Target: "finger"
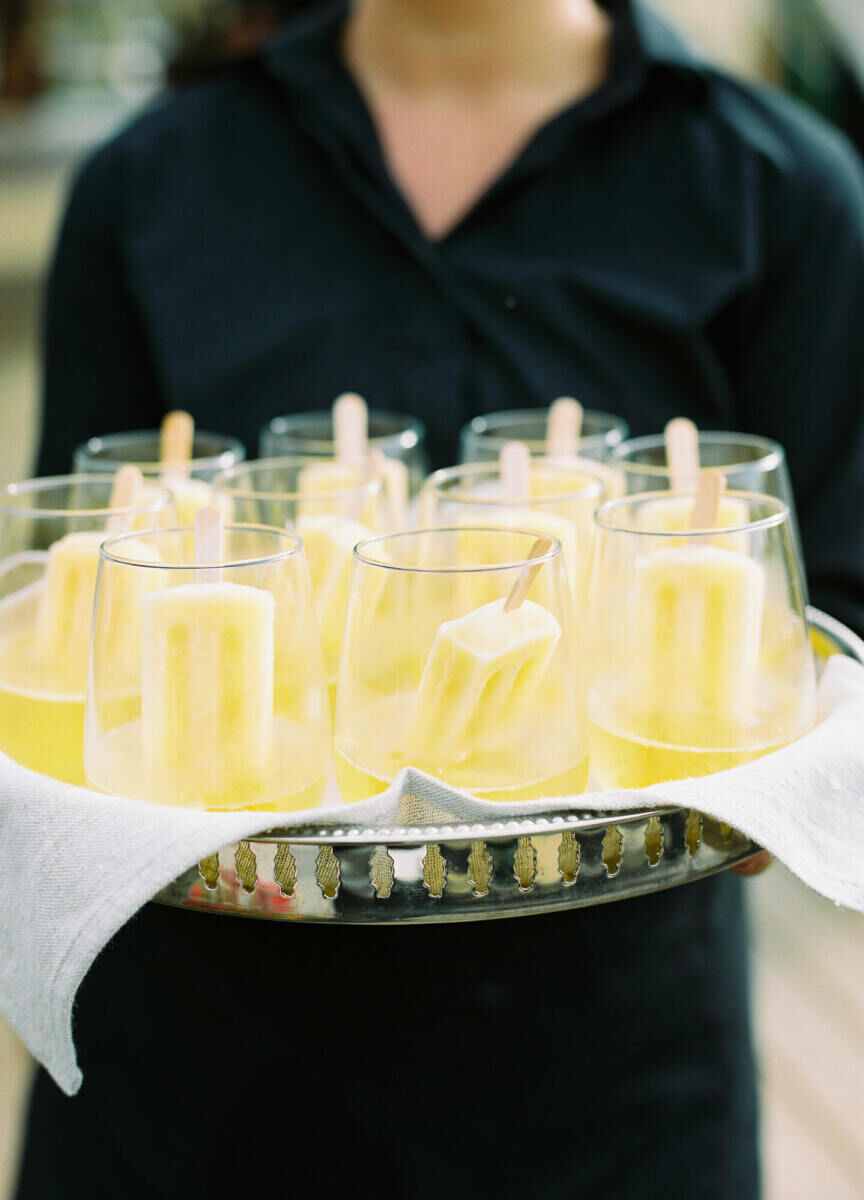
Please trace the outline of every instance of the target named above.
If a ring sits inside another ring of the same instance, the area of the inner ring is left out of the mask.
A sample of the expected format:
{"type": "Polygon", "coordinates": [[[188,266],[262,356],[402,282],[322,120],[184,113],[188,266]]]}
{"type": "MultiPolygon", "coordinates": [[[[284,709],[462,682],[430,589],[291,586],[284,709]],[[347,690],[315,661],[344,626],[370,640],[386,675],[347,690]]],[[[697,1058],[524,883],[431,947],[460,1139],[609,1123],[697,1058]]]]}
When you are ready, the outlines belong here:
{"type": "Polygon", "coordinates": [[[743,877],[752,877],[761,874],[770,866],[773,861],[773,857],[771,853],[766,851],[762,851],[752,857],[743,861],[732,868],[735,873],[743,877]]]}

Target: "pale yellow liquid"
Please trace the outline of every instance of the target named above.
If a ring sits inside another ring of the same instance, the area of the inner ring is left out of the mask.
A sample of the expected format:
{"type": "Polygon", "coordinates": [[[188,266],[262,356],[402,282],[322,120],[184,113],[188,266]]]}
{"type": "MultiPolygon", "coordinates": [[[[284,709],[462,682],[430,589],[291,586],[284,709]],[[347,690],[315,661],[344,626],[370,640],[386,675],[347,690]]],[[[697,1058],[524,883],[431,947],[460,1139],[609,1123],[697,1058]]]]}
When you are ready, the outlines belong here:
{"type": "Polygon", "coordinates": [[[214,777],[208,747],[190,747],[189,758],[181,770],[171,770],[146,761],[141,742],[141,721],[126,722],[106,734],[92,736],[87,755],[87,778],[90,786],[102,791],[163,804],[222,811],[244,809],[287,812],[320,805],[326,789],[330,763],[330,739],[302,724],[276,716],[274,720],[273,753],[268,770],[227,777],[214,777]]]}
{"type": "Polygon", "coordinates": [[[682,747],[620,734],[591,721],[589,728],[592,773],[603,790],[639,788],[667,781],[702,777],[752,761],[787,745],[794,739],[785,739],[772,744],[732,748],[682,747]]]}
{"type": "Polygon", "coordinates": [[[0,750],[20,764],[35,771],[72,784],[85,785],[83,761],[84,697],[32,693],[11,688],[0,679],[0,750]]]}
{"type": "MultiPolygon", "coordinates": [[[[514,802],[583,793],[586,787],[588,774],[588,760],[587,755],[574,766],[557,775],[507,787],[482,788],[475,785],[469,787],[457,774],[441,780],[453,787],[468,790],[479,799],[503,802],[514,802]]],[[[354,763],[341,752],[337,750],[335,759],[337,780],[342,798],[344,803],[354,803],[384,791],[393,779],[372,772],[354,763]]]]}
{"type": "Polygon", "coordinates": [[[80,680],[64,678],[61,665],[41,663],[36,653],[35,636],[32,628],[16,630],[0,639],[0,750],[25,767],[60,780],[78,785],[85,785],[83,761],[84,696],[80,680]]]}

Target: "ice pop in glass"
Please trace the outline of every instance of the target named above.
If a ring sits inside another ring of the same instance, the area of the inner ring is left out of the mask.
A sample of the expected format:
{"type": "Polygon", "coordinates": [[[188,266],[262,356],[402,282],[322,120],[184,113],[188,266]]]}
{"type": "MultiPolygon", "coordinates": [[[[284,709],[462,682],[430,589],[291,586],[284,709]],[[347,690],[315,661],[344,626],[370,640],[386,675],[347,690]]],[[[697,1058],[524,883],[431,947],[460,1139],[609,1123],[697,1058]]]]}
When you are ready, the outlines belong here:
{"type": "Polygon", "coordinates": [[[486,526],[536,532],[554,537],[561,543],[564,567],[572,596],[578,610],[584,613],[595,533],[594,514],[604,498],[604,481],[588,464],[584,467],[567,466],[544,459],[532,459],[523,443],[508,443],[503,449],[498,464],[474,463],[434,472],[425,483],[420,498],[421,521],[424,526],[486,526]]]}
{"type": "Polygon", "coordinates": [[[322,655],[300,539],[287,532],[242,524],[223,528],[218,509],[201,509],[196,519],[195,560],[175,554],[187,542],[168,530],[112,539],[103,546],[94,622],[93,665],[87,708],[85,759],[88,782],[93,788],[157,803],[215,810],[250,808],[285,812],[318,805],[323,797],[330,765],[331,730],[322,655]],[[113,650],[115,596],[128,587],[128,579],[144,575],[159,579],[144,597],[140,641],[140,668],[134,713],[116,703],[129,685],[118,681],[113,650]],[[141,543],[161,554],[161,565],[155,568],[140,555],[141,543]]]}
{"type": "MultiPolygon", "coordinates": [[[[727,498],[748,520],[732,528],[699,521],[683,535],[661,523],[651,525],[663,493],[651,493],[605,504],[598,512],[599,541],[592,584],[592,655],[589,692],[592,768],[602,787],[639,787],[666,780],[701,776],[743,763],[787,744],[807,731],[814,721],[814,669],[804,613],[803,594],[786,506],[772,497],[738,492],[727,498]]],[[[723,507],[718,501],[713,520],[722,521],[723,507]]]]}
{"type": "Polygon", "coordinates": [[[233,516],[226,501],[216,501],[210,483],[215,474],[245,459],[245,449],[237,439],[196,430],[193,418],[186,411],[176,410],[166,414],[158,431],[137,431],[92,438],[75,451],[76,470],[115,472],[127,463],[137,466],[145,479],[145,486],[168,487],[173,496],[173,524],[192,527],[197,511],[208,504],[221,504],[224,522],[230,522],[233,516]]]}
{"type": "MultiPolygon", "coordinates": [[[[726,492],[752,492],[782,500],[790,512],[794,539],[798,540],[794,503],[784,448],[777,442],[748,433],[717,433],[700,430],[687,418],[676,418],[668,423],[664,432],[641,438],[630,438],[612,447],[610,463],[620,478],[619,496],[636,496],[645,492],[671,492],[673,496],[660,497],[652,507],[641,513],[642,520],[655,528],[659,526],[672,530],[685,529],[689,522],[689,506],[701,470],[719,470],[726,482],[726,492]]],[[[743,512],[728,495],[721,503],[718,523],[731,528],[747,523],[743,512]]]]}
{"type": "Polygon", "coordinates": [[[319,464],[308,472],[306,484],[310,489],[319,484],[329,491],[338,489],[338,467],[345,466],[367,470],[368,455],[374,454],[385,486],[384,495],[390,509],[390,516],[382,521],[387,527],[401,528],[406,504],[419,488],[426,471],[425,426],[414,417],[375,411],[367,412],[365,401],[355,393],[348,392],[338,397],[329,411],[297,413],[275,418],[261,431],[260,450],[262,457],[304,457],[317,459],[319,464]]]}
{"type": "Polygon", "coordinates": [[[527,445],[532,457],[585,458],[602,464],[607,460],[613,447],[627,437],[628,427],[624,420],[610,414],[586,409],[571,397],[561,397],[551,403],[549,407],[506,411],[478,415],[463,428],[460,437],[462,463],[481,462],[497,462],[502,448],[508,441],[521,441],[527,445]]]}
{"type": "Polygon", "coordinates": [[[344,801],[357,801],[384,789],[405,765],[414,765],[450,784],[491,800],[519,800],[584,791],[587,774],[587,750],[579,674],[570,643],[570,601],[558,542],[529,533],[486,528],[466,540],[463,529],[435,529],[371,539],[357,547],[340,675],[336,728],[337,775],[344,801]],[[475,604],[478,577],[483,575],[495,597],[475,604]]]}
{"type": "Polygon", "coordinates": [[[296,531],[303,538],[331,696],[334,703],[354,545],[378,531],[382,507],[382,480],[367,477],[364,470],[345,466],[329,477],[334,490],[307,486],[309,474],[321,466],[320,460],[305,458],[276,458],[241,464],[218,476],[214,482],[215,493],[229,502],[237,521],[265,524],[296,531]]]}
{"type": "MultiPolygon", "coordinates": [[[[41,773],[76,784],[84,784],[83,753],[84,702],[100,544],[112,533],[140,524],[157,524],[171,513],[171,497],[164,488],[141,489],[139,472],[129,468],[114,477],[88,475],[51,478],[10,485],[0,495],[0,748],[17,761],[41,773]]],[[[123,613],[112,648],[119,665],[128,663],[129,642],[140,619],[140,594],[132,587],[116,597],[117,611],[123,613]]]]}

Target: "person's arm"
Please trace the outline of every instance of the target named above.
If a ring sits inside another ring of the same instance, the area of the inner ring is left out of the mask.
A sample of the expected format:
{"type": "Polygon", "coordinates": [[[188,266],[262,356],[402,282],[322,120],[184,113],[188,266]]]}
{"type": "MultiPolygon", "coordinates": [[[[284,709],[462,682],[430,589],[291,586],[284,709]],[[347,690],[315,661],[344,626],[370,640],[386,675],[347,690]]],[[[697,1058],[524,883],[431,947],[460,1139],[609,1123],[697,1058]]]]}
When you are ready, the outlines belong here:
{"type": "Polygon", "coordinates": [[[786,447],[797,504],[812,603],[864,634],[864,172],[855,154],[840,136],[805,124],[806,150],[789,174],[775,168],[766,179],[763,219],[771,257],[759,288],[749,297],[738,337],[740,359],[737,381],[743,427],[775,437],[786,447]]]}
{"type": "Polygon", "coordinates": [[[88,162],[73,185],[48,280],[44,324],[44,372],[41,446],[38,462],[38,474],[59,474],[71,471],[74,448],[92,436],[125,429],[153,428],[159,425],[163,407],[153,361],[136,307],[124,276],[120,237],[122,198],[114,148],[108,145],[88,162]]]}

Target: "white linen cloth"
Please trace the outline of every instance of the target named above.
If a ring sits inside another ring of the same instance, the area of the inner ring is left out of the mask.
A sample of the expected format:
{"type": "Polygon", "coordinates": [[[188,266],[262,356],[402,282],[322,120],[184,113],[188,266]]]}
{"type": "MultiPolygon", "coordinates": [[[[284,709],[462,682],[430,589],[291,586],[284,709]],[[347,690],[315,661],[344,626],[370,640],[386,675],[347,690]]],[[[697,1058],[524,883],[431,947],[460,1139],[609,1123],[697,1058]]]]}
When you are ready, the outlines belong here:
{"type": "MultiPolygon", "coordinates": [[[[73,1095],[82,1085],[73,1042],[73,1004],[80,982],[111,937],[151,897],[188,868],[225,845],[280,824],[274,813],[209,813],[101,795],[40,776],[0,755],[0,1010],[64,1091],[73,1095]]],[[[663,805],[693,807],[735,827],[769,850],[807,884],[839,904],[864,912],[864,666],[837,656],[829,661],[819,687],[820,722],[805,738],[769,756],[711,777],[657,785],[646,789],[597,793],[511,804],[475,800],[409,767],[383,794],[354,806],[332,805],[286,816],[289,823],[334,819],[343,825],[391,825],[404,819],[399,798],[409,790],[428,804],[429,822],[495,818],[558,808],[618,810],[663,805]]]]}

